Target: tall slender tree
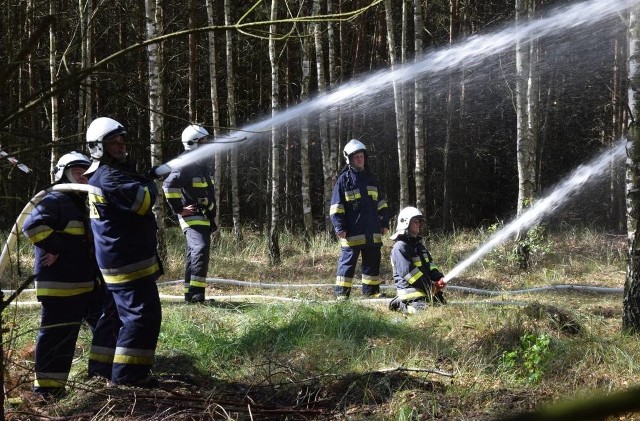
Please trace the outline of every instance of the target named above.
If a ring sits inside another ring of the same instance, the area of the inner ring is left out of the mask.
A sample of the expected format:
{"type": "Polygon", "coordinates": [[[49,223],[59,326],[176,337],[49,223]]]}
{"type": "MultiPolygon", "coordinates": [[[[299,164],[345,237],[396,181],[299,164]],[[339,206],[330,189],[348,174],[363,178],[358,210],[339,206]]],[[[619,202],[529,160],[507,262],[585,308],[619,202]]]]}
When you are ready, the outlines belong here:
{"type": "MultiPolygon", "coordinates": [[[[164,110],[162,98],[164,93],[160,78],[162,63],[161,51],[157,43],[150,43],[147,47],[148,70],[149,114],[151,165],[160,165],[164,160],[162,145],[163,145],[163,130],[164,110]]],[[[162,10],[162,0],[145,0],[146,22],[146,34],[148,41],[158,37],[158,28],[162,26],[161,22],[162,10]]],[[[166,257],[164,218],[165,214],[161,182],[157,180],[158,196],[153,209],[156,218],[159,222],[158,239],[158,248],[162,258],[166,257]]]]}
{"type": "Polygon", "coordinates": [[[629,245],[628,264],[624,290],[622,324],[624,329],[636,333],[640,332],[640,235],[638,235],[638,222],[640,218],[640,119],[640,92],[637,88],[640,84],[640,22],[640,6],[631,10],[629,22],[629,50],[628,55],[629,83],[628,108],[631,112],[627,138],[627,150],[628,156],[626,169],[627,177],[627,229],[629,245]]]}
{"type": "MultiPolygon", "coordinates": [[[[279,226],[280,210],[279,206],[280,198],[280,147],[278,127],[274,124],[271,131],[271,167],[270,174],[271,196],[269,240],[269,254],[271,264],[275,265],[280,263],[279,232],[279,226]]],[[[269,57],[271,65],[271,113],[273,118],[278,113],[280,97],[279,94],[279,70],[278,55],[276,49],[276,24],[270,25],[269,42],[269,57]]],[[[270,20],[273,22],[277,21],[278,0],[272,0],[270,20]]]]}
{"type": "MultiPolygon", "coordinates": [[[[520,215],[533,203],[537,178],[536,163],[536,134],[534,129],[537,124],[536,115],[537,102],[536,93],[536,67],[535,63],[537,47],[535,42],[518,40],[516,44],[516,80],[515,84],[517,133],[516,148],[517,152],[518,186],[517,214],[520,215]]],[[[532,17],[535,10],[535,0],[516,0],[516,25],[528,22],[532,17]]],[[[529,264],[529,247],[526,240],[528,233],[524,230],[518,234],[518,253],[521,268],[527,268],[529,264]]]]}
{"type": "MultiPolygon", "coordinates": [[[[331,224],[328,218],[332,191],[334,180],[334,172],[335,164],[332,160],[331,147],[328,130],[328,121],[329,117],[326,112],[321,111],[319,117],[319,136],[321,144],[323,171],[324,188],[323,193],[324,203],[325,229],[329,232],[331,228],[331,224]]],[[[320,21],[313,22],[313,30],[315,50],[318,92],[321,94],[327,92],[327,82],[325,68],[325,58],[322,34],[322,29],[320,21]]],[[[321,12],[321,0],[313,0],[312,16],[318,16],[321,12]]]]}
{"type": "MultiPolygon", "coordinates": [[[[217,59],[216,46],[216,31],[208,31],[207,36],[208,46],[209,68],[210,95],[213,131],[213,136],[217,138],[220,134],[220,100],[218,90],[217,59]]],[[[216,185],[216,209],[218,209],[215,219],[216,224],[220,227],[219,216],[219,211],[221,208],[221,196],[220,189],[222,177],[222,164],[224,157],[224,153],[216,152],[214,160],[214,177],[216,185]]],[[[216,24],[213,4],[215,0],[206,0],[207,20],[209,26],[213,26],[216,24]]],[[[219,229],[214,235],[219,235],[219,229]]]]}
{"type": "MultiPolygon", "coordinates": [[[[228,28],[225,32],[226,38],[226,77],[227,97],[228,119],[230,130],[234,130],[237,126],[236,111],[236,97],[234,81],[235,77],[234,62],[234,39],[232,29],[229,28],[231,24],[231,0],[224,0],[224,10],[225,24],[228,28]]],[[[232,216],[233,222],[233,229],[236,239],[241,240],[243,236],[242,233],[240,215],[240,197],[238,175],[238,153],[235,147],[229,153],[229,163],[231,186],[232,216]]]]}
{"type": "MultiPolygon", "coordinates": [[[[50,83],[52,88],[55,84],[57,77],[57,66],[56,53],[57,49],[56,40],[56,32],[53,24],[49,29],[49,61],[50,83]]],[[[51,139],[53,146],[59,141],[59,116],[58,97],[55,92],[52,92],[50,100],[51,112],[51,139]]],[[[50,160],[51,164],[51,181],[53,181],[54,168],[55,162],[57,162],[59,156],[59,152],[56,147],[52,147],[51,150],[50,160]]],[[[57,12],[56,2],[50,2],[49,7],[49,12],[53,17],[57,12]]]]}
{"type": "MultiPolygon", "coordinates": [[[[402,93],[402,87],[399,82],[393,81],[394,104],[396,128],[400,190],[399,195],[399,204],[400,208],[404,207],[409,203],[408,174],[408,151],[406,133],[406,115],[404,107],[404,101],[402,93]]],[[[398,66],[398,58],[393,13],[393,9],[391,0],[385,0],[385,16],[387,31],[387,40],[389,57],[392,71],[398,66]]]]}
{"type": "MultiPolygon", "coordinates": [[[[425,118],[425,107],[424,84],[421,78],[417,78],[414,82],[414,136],[415,158],[414,171],[416,198],[416,206],[424,212],[427,213],[426,165],[425,150],[426,135],[425,118]]],[[[414,47],[415,61],[419,60],[423,50],[423,40],[424,22],[422,17],[423,11],[421,0],[414,0],[413,4],[414,8],[414,47]]]]}
{"type": "MultiPolygon", "coordinates": [[[[309,152],[309,143],[310,137],[309,120],[307,116],[303,116],[301,120],[300,153],[301,183],[301,194],[304,230],[304,236],[306,247],[310,247],[313,231],[314,233],[311,194],[311,182],[309,152]]],[[[308,99],[311,79],[311,40],[309,24],[303,22],[302,26],[301,43],[301,85],[300,100],[304,101],[308,99]]]]}

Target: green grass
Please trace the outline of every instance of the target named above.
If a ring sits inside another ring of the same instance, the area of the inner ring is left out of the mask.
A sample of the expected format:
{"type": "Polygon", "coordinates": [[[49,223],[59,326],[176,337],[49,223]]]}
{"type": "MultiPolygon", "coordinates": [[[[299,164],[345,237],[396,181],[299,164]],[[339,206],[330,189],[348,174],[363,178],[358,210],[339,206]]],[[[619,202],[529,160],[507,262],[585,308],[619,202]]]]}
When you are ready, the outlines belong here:
{"type": "MultiPolygon", "coordinates": [[[[450,289],[447,293],[450,304],[410,316],[389,312],[384,303],[359,301],[359,291],[354,290],[352,302],[335,303],[331,289],[339,245],[320,234],[307,251],[297,234],[282,233],[283,263],[270,267],[265,238],[247,232],[241,243],[224,230],[215,241],[209,269],[210,277],[284,284],[323,283],[327,287],[267,289],[211,284],[206,294],[219,298],[211,305],[186,305],[180,302],[163,302],[163,321],[154,370],[166,387],[156,394],[109,387],[86,379],[86,356],[91,336],[87,329],[81,331],[73,377],[77,385],[69,396],[53,406],[44,406],[46,414],[60,416],[89,412],[97,419],[237,419],[323,419],[327,418],[397,420],[430,419],[493,419],[573,397],[608,394],[636,384],[640,359],[640,345],[635,336],[621,334],[622,296],[575,292],[559,292],[490,297],[466,295],[450,289]],[[283,302],[276,297],[297,299],[283,302]]],[[[625,278],[626,244],[624,237],[577,229],[558,233],[548,232],[536,239],[538,248],[529,271],[517,270],[510,255],[513,244],[503,244],[456,279],[451,284],[496,290],[507,290],[547,285],[570,284],[622,287],[625,278]]],[[[4,311],[4,343],[9,386],[7,411],[39,412],[29,394],[33,347],[39,315],[38,307],[11,308],[4,311]]],[[[445,273],[477,248],[491,233],[484,231],[465,231],[445,236],[431,235],[432,253],[445,273]]],[[[183,278],[184,240],[179,230],[167,232],[168,256],[162,281],[183,278]]],[[[182,285],[162,285],[161,293],[180,296],[182,285]]],[[[390,285],[390,263],[384,257],[381,277],[390,285]]],[[[29,267],[29,247],[20,249],[23,269],[29,267]]],[[[29,275],[12,273],[7,286],[29,275]]],[[[387,257],[392,244],[385,242],[383,255],[387,257]]],[[[33,299],[27,291],[19,299],[33,299]]]]}

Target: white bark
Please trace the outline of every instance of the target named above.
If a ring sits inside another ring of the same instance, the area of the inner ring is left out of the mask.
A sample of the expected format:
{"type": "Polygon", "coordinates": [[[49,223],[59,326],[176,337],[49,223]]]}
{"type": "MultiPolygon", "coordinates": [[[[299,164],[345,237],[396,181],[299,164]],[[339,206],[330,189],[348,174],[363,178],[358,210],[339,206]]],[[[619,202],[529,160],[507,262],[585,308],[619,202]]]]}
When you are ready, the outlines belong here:
{"type": "MultiPolygon", "coordinates": [[[[49,45],[50,49],[49,54],[50,84],[53,88],[57,78],[56,61],[56,52],[57,48],[56,43],[55,27],[52,24],[49,29],[49,45]]],[[[59,136],[59,120],[58,99],[57,95],[52,94],[50,101],[51,107],[51,140],[54,145],[58,142],[59,136]]],[[[55,163],[57,162],[59,154],[56,147],[52,147],[51,150],[50,163],[51,169],[50,173],[52,182],[54,181],[53,178],[55,163]]],[[[56,12],[56,2],[49,2],[49,11],[52,16],[55,16],[56,12]]]]}
{"type": "MultiPolygon", "coordinates": [[[[415,168],[414,172],[416,195],[416,207],[426,213],[427,209],[426,181],[425,180],[426,174],[425,149],[426,133],[424,119],[425,106],[424,89],[424,85],[418,77],[414,83],[414,118],[415,168]]],[[[422,4],[421,0],[414,0],[414,39],[415,61],[419,60],[423,50],[422,34],[424,27],[422,16],[422,4]]]]}
{"type": "MultiPolygon", "coordinates": [[[[405,124],[406,126],[403,98],[401,85],[394,81],[393,84],[395,117],[398,155],[399,181],[399,207],[402,208],[408,205],[408,153],[405,124]]],[[[392,71],[396,68],[398,64],[391,0],[384,0],[389,56],[392,71]]]]}
{"type": "MultiPolygon", "coordinates": [[[[274,125],[271,131],[271,215],[269,243],[270,259],[272,264],[278,264],[280,261],[280,253],[278,241],[279,231],[279,223],[280,211],[279,207],[280,197],[280,152],[278,127],[274,125]]],[[[271,67],[271,107],[272,117],[275,117],[279,109],[279,69],[275,37],[277,29],[275,24],[270,26],[269,45],[269,55],[271,67]]],[[[271,5],[271,21],[274,22],[277,18],[277,14],[278,0],[272,0],[271,5]]]]}

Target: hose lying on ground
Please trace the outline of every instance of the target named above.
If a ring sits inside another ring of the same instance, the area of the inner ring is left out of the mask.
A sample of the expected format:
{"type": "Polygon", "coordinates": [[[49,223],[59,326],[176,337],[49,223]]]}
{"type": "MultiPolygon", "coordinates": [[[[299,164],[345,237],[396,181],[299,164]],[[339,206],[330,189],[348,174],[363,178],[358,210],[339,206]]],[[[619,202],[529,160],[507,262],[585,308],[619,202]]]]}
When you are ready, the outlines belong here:
{"type": "MultiPolygon", "coordinates": [[[[468,294],[492,296],[519,295],[555,291],[566,291],[589,292],[604,294],[623,294],[623,288],[616,288],[580,285],[567,285],[563,284],[525,289],[513,290],[488,290],[452,285],[447,285],[447,290],[459,291],[468,294]]],[[[207,278],[207,283],[214,284],[261,288],[278,288],[283,289],[294,288],[298,289],[305,288],[331,288],[334,284],[279,284],[218,278],[207,278]]],[[[331,302],[335,300],[317,300],[259,295],[218,295],[205,297],[207,300],[224,301],[275,301],[304,302],[312,303],[317,302],[331,302]]],[[[523,301],[448,301],[452,305],[516,305],[521,306],[529,304],[523,301]]],[[[355,301],[371,304],[387,303],[391,300],[387,298],[372,299],[362,298],[355,301]]],[[[161,299],[165,301],[176,302],[184,300],[184,296],[161,294],[161,299]]],[[[184,280],[158,282],[158,286],[183,284],[184,280]]],[[[36,301],[25,301],[15,303],[20,306],[35,306],[40,304],[36,301]]],[[[396,289],[390,285],[381,285],[381,289],[396,289]]],[[[8,290],[2,290],[3,293],[11,293],[16,291],[8,290]]],[[[354,284],[352,288],[359,288],[360,284],[354,284]]],[[[23,290],[34,292],[35,289],[23,290]]]]}

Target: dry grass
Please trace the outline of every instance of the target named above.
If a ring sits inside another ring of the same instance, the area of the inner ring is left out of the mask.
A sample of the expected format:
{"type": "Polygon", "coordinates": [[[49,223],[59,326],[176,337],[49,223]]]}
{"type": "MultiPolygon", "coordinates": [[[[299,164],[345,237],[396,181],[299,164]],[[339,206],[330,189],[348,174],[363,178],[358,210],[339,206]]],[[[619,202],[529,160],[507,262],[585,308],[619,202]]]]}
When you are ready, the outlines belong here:
{"type": "MultiPolygon", "coordinates": [[[[471,295],[453,289],[448,291],[449,305],[408,317],[387,311],[385,303],[360,301],[356,290],[351,303],[334,304],[331,290],[339,246],[322,235],[308,251],[297,236],[286,232],[281,240],[283,261],[278,267],[269,266],[265,239],[250,234],[240,243],[224,232],[217,241],[210,263],[210,277],[284,284],[328,284],[324,287],[271,289],[211,284],[206,293],[219,299],[207,306],[187,306],[179,302],[166,302],[155,371],[164,384],[160,390],[150,391],[108,387],[83,376],[90,333],[82,331],[74,373],[75,387],[68,397],[52,405],[39,405],[29,393],[30,357],[38,317],[36,308],[5,312],[5,350],[10,349],[7,365],[13,387],[6,394],[13,402],[5,408],[12,419],[28,419],[36,414],[84,419],[199,419],[298,419],[401,420],[418,419],[483,420],[496,419],[576,396],[609,395],[637,383],[640,344],[635,336],[621,334],[622,295],[569,291],[507,295],[507,290],[565,284],[622,287],[625,278],[626,244],[624,237],[579,230],[546,234],[528,272],[516,270],[509,255],[512,245],[504,244],[450,283],[456,285],[506,292],[494,297],[471,295]],[[523,338],[540,339],[538,350],[531,344],[523,346],[523,338]],[[304,301],[280,302],[276,297],[298,298],[304,301]],[[253,295],[249,298],[223,299],[231,295],[253,295]],[[511,367],[504,356],[515,355],[511,367]]],[[[485,232],[460,232],[453,236],[432,236],[433,254],[445,272],[473,251],[487,237],[485,232]]],[[[163,282],[182,278],[183,242],[180,232],[169,232],[169,257],[163,282]]],[[[162,293],[181,295],[181,285],[162,285],[162,293]]],[[[387,258],[383,260],[382,277],[390,284],[391,272],[387,258]]],[[[622,413],[612,419],[634,419],[633,413],[622,413]]],[[[385,243],[385,255],[392,244],[385,243]]]]}

